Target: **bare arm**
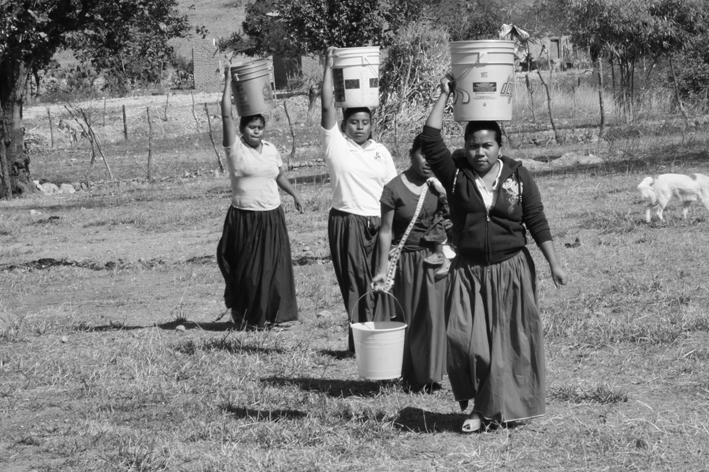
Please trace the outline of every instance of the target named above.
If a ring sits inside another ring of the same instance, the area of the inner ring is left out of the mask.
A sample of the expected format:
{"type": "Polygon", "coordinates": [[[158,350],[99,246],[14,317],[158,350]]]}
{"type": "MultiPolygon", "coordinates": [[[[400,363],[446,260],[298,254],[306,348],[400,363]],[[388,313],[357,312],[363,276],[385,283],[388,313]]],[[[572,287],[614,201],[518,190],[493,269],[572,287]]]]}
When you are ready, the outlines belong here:
{"type": "Polygon", "coordinates": [[[381,225],[378,234],[378,260],[376,272],[372,280],[372,285],[375,291],[381,291],[382,286],[386,283],[389,260],[389,254],[391,246],[393,221],[394,215],[394,210],[386,206],[382,205],[381,210],[381,225]]]}
{"type": "Polygon", "coordinates": [[[227,66],[225,73],[225,84],[221,104],[221,111],[223,127],[223,147],[231,147],[234,143],[236,132],[232,116],[231,89],[231,84],[230,67],[227,66]]]}
{"type": "Polygon", "coordinates": [[[547,240],[538,245],[549,264],[551,270],[553,282],[557,287],[561,285],[566,285],[568,277],[565,270],[561,266],[557,259],[554,246],[552,240],[547,240]]]}
{"type": "Polygon", "coordinates": [[[447,74],[446,76],[442,78],[440,82],[441,92],[424,125],[437,129],[442,129],[443,123],[443,116],[447,101],[454,85],[447,74]]]}
{"type": "Polygon", "coordinates": [[[332,67],[333,61],[332,54],[335,47],[329,47],[326,54],[321,95],[321,104],[322,110],[321,125],[324,129],[329,130],[333,128],[337,122],[337,116],[333,99],[333,86],[332,67]]]}
{"type": "Polygon", "coordinates": [[[294,198],[294,203],[296,208],[300,213],[304,213],[304,203],[302,199],[299,194],[295,190],[287,178],[282,168],[281,168],[277,177],[276,181],[279,187],[294,198]]]}

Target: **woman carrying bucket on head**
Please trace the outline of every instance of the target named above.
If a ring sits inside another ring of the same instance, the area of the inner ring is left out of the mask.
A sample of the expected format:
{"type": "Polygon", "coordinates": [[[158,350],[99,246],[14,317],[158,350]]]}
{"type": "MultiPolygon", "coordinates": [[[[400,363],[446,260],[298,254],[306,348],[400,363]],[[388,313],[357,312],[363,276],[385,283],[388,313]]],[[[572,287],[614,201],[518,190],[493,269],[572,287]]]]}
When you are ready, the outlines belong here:
{"type": "Polygon", "coordinates": [[[548,262],[555,286],[567,284],[567,276],[557,259],[539,191],[529,172],[518,162],[499,154],[502,143],[501,130],[496,121],[469,121],[464,133],[464,151],[460,157],[453,157],[441,135],[444,109],[453,88],[449,75],[441,80],[441,92],[427,120],[421,137],[424,156],[448,194],[457,254],[449,271],[446,304],[448,350],[447,369],[454,396],[464,411],[473,400],[472,414],[464,420],[463,432],[478,431],[485,422],[506,423],[540,416],[545,413],[545,376],[543,334],[537,303],[537,289],[534,263],[526,246],[526,234],[528,230],[548,262]]]}
{"type": "Polygon", "coordinates": [[[231,204],[226,217],[222,235],[217,248],[217,260],[226,284],[224,299],[235,323],[253,328],[262,328],[266,325],[296,320],[298,316],[289,239],[279,194],[278,187],[293,196],[296,210],[303,212],[304,202],[290,184],[284,173],[282,160],[275,146],[262,139],[266,119],[260,114],[273,108],[272,103],[249,109],[254,115],[241,116],[239,127],[241,136],[237,138],[232,112],[230,72],[227,68],[221,106],[223,125],[223,142],[226,152],[232,193],[231,204]]]}
{"type": "MultiPolygon", "coordinates": [[[[371,139],[371,110],[364,102],[355,107],[344,108],[342,127],[337,127],[337,115],[333,98],[333,68],[334,56],[338,50],[329,47],[326,57],[322,89],[321,104],[322,108],[321,131],[323,150],[330,174],[333,197],[328,222],[328,235],[333,264],[350,322],[363,322],[373,320],[374,297],[370,290],[377,233],[380,225],[380,208],[379,201],[384,185],[397,175],[393,160],[385,146],[371,139]]],[[[338,79],[338,102],[342,102],[342,85],[338,79]]],[[[351,330],[349,336],[349,351],[355,351],[351,330]]],[[[374,83],[371,78],[367,84],[358,81],[357,85],[368,86],[374,83]]],[[[338,69],[339,80],[342,71],[338,69]]]]}
{"type": "Polygon", "coordinates": [[[379,232],[379,254],[378,269],[372,282],[376,291],[389,289],[394,299],[387,297],[378,300],[376,311],[384,310],[387,318],[407,323],[402,369],[403,381],[414,390],[440,388],[440,383],[446,371],[446,339],[444,309],[444,299],[446,282],[444,274],[437,274],[441,268],[427,264],[427,257],[442,252],[442,245],[447,239],[446,230],[447,210],[445,200],[445,192],[433,175],[421,152],[421,138],[417,136],[410,151],[411,166],[404,172],[385,185],[381,200],[382,225],[379,232]],[[399,254],[395,269],[388,266],[397,258],[389,260],[390,248],[394,248],[399,254]],[[393,285],[389,288],[390,279],[393,274],[393,285]]]}

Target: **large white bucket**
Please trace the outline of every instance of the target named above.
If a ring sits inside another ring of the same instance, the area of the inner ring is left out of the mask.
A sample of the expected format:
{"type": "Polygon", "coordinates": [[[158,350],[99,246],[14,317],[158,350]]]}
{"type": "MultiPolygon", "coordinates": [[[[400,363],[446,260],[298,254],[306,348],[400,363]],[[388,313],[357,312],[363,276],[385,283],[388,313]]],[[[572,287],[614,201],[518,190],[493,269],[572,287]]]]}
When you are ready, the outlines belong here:
{"type": "Polygon", "coordinates": [[[454,42],[450,43],[452,74],[456,82],[456,88],[454,106],[454,120],[459,121],[477,121],[482,120],[507,121],[512,119],[512,96],[515,78],[514,65],[514,42],[505,40],[476,40],[454,42]]]}
{"type": "Polygon", "coordinates": [[[369,47],[338,48],[333,51],[333,75],[335,106],[341,108],[364,107],[375,107],[379,105],[379,46],[369,47]]]}
{"type": "Polygon", "coordinates": [[[386,321],[376,322],[355,323],[351,325],[355,347],[357,368],[360,378],[372,380],[393,379],[401,377],[405,335],[407,324],[400,322],[386,321]]]}
{"type": "Polygon", "coordinates": [[[237,112],[239,116],[248,116],[265,113],[275,108],[275,104],[271,87],[269,70],[267,61],[263,59],[259,59],[254,61],[239,63],[231,66],[232,88],[237,112]]]}

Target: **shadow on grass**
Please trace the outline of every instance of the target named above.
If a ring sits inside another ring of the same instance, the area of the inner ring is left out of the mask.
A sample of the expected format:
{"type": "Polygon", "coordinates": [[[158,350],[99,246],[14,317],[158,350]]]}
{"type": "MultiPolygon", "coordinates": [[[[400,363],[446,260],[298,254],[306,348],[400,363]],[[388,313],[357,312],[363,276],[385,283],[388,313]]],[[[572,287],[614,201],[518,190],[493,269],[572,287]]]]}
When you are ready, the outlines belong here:
{"type": "Polygon", "coordinates": [[[179,326],[183,326],[187,330],[201,329],[207,331],[214,331],[218,332],[235,330],[233,331],[242,331],[241,327],[230,321],[224,322],[196,322],[185,320],[177,320],[156,325],[158,328],[166,330],[174,330],[179,326]]]}
{"type": "Polygon", "coordinates": [[[424,433],[455,432],[460,432],[465,416],[463,413],[436,413],[412,407],[406,407],[400,411],[398,417],[394,419],[393,423],[395,427],[405,432],[424,433]]]}
{"type": "Polygon", "coordinates": [[[75,331],[84,332],[100,332],[123,331],[129,331],[150,328],[145,326],[132,326],[124,325],[120,323],[114,323],[106,325],[96,326],[92,326],[82,323],[81,323],[73,327],[75,331]]]}
{"type": "Polygon", "coordinates": [[[270,377],[260,379],[261,382],[280,387],[285,386],[294,385],[303,390],[324,393],[332,397],[338,398],[357,397],[376,397],[382,394],[385,388],[398,384],[398,380],[375,381],[305,378],[294,378],[270,377]]]}
{"type": "Polygon", "coordinates": [[[321,353],[320,354],[334,358],[336,360],[341,360],[350,358],[354,358],[355,354],[347,350],[321,350],[317,352],[321,353]]]}
{"type": "Polygon", "coordinates": [[[232,354],[281,354],[285,352],[284,349],[259,346],[245,343],[240,340],[223,338],[224,339],[196,340],[189,339],[178,342],[170,347],[174,350],[185,354],[192,355],[199,351],[223,351],[232,354]]]}
{"type": "Polygon", "coordinates": [[[219,406],[223,411],[228,413],[239,419],[248,419],[258,421],[268,421],[291,420],[295,420],[304,418],[308,415],[306,413],[298,410],[284,410],[280,409],[272,410],[258,410],[238,407],[228,404],[224,404],[219,406]]]}

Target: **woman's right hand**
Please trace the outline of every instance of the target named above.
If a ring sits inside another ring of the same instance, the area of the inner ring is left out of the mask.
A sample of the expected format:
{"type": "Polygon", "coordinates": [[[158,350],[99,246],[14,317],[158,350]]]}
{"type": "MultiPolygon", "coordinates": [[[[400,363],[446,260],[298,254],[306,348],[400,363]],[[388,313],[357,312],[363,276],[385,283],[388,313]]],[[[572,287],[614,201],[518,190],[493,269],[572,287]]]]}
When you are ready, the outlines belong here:
{"type": "Polygon", "coordinates": [[[371,284],[371,288],[372,288],[374,292],[383,292],[386,282],[386,274],[382,273],[380,273],[373,277],[371,284]]]}
{"type": "Polygon", "coordinates": [[[328,68],[332,68],[334,61],[333,57],[334,53],[334,50],[338,48],[335,48],[337,47],[331,46],[327,48],[325,62],[326,60],[326,65],[328,68]]]}
{"type": "Polygon", "coordinates": [[[455,79],[450,74],[446,74],[440,81],[441,92],[445,94],[449,95],[455,91],[455,79]]]}

